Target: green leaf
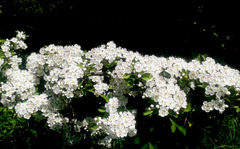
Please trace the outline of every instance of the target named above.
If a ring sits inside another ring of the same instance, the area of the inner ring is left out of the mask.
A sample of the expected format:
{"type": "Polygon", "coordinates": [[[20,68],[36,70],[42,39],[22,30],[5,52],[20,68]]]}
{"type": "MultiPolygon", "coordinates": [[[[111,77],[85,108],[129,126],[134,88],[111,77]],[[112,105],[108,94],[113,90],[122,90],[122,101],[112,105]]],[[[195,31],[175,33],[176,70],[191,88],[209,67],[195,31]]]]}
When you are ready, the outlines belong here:
{"type": "Polygon", "coordinates": [[[168,72],[164,71],[162,71],[161,74],[162,76],[169,79],[170,77],[171,79],[171,76],[168,72]]]}
{"type": "Polygon", "coordinates": [[[7,129],[6,129],[1,132],[4,134],[8,133],[7,132],[7,129]]]}
{"type": "Polygon", "coordinates": [[[176,126],[182,133],[185,137],[186,135],[186,128],[183,126],[177,125],[179,126],[176,126]]]}
{"type": "Polygon", "coordinates": [[[131,61],[134,63],[138,62],[135,60],[135,58],[131,61]]]}
{"type": "Polygon", "coordinates": [[[124,79],[129,79],[131,76],[132,75],[127,73],[125,74],[124,75],[124,79]]]}
{"type": "Polygon", "coordinates": [[[217,33],[214,32],[213,35],[216,35],[214,36],[219,37],[217,33]]]}
{"type": "MultiPolygon", "coordinates": [[[[180,125],[179,125],[174,121],[170,118],[169,119],[171,122],[173,126],[170,128],[173,129],[171,128],[175,126],[176,127],[177,127],[180,132],[182,132],[183,135],[186,136],[186,128],[184,126],[180,125]]],[[[174,130],[174,132],[175,132],[175,131],[174,130]]]]}
{"type": "Polygon", "coordinates": [[[82,83],[79,83],[78,87],[76,88],[79,89],[80,89],[82,85],[82,83]]]}
{"type": "Polygon", "coordinates": [[[226,39],[229,40],[230,40],[230,36],[226,36],[226,39]]]}
{"type": "Polygon", "coordinates": [[[98,128],[100,126],[97,125],[95,125],[90,128],[93,130],[94,130],[98,128]]]}
{"type": "Polygon", "coordinates": [[[30,131],[37,139],[37,131],[32,129],[30,131]]]}
{"type": "Polygon", "coordinates": [[[186,112],[190,112],[192,110],[192,106],[190,102],[187,106],[187,108],[183,111],[186,112]]]}
{"type": "Polygon", "coordinates": [[[176,129],[176,126],[174,125],[172,125],[171,128],[172,133],[174,133],[176,129]]]}
{"type": "Polygon", "coordinates": [[[211,27],[212,29],[216,27],[216,25],[212,25],[211,27]]]}
{"type": "Polygon", "coordinates": [[[154,127],[151,127],[149,131],[149,132],[153,132],[154,131],[154,127]]]}
{"type": "Polygon", "coordinates": [[[200,61],[201,63],[202,59],[204,62],[206,59],[207,56],[208,58],[208,54],[198,54],[198,56],[194,59],[200,61]]]}
{"type": "Polygon", "coordinates": [[[235,107],[237,114],[238,112],[239,114],[240,110],[239,106],[234,106],[234,109],[235,107]]]}
{"type": "Polygon", "coordinates": [[[126,109],[124,108],[126,107],[122,106],[116,109],[119,111],[124,111],[126,109]]]}
{"type": "Polygon", "coordinates": [[[149,149],[154,149],[154,147],[151,143],[150,141],[148,144],[149,145],[149,149]]]}
{"type": "Polygon", "coordinates": [[[139,144],[140,143],[140,139],[141,138],[137,137],[135,138],[134,139],[134,144],[139,144]]]}
{"type": "Polygon", "coordinates": [[[106,68],[109,68],[114,66],[119,62],[116,60],[111,63],[107,63],[109,64],[105,65],[106,68]]]}
{"type": "Polygon", "coordinates": [[[154,146],[150,143],[152,142],[150,142],[146,143],[143,147],[140,148],[143,149],[154,149],[154,146]]]}
{"type": "Polygon", "coordinates": [[[195,59],[195,60],[200,61],[201,61],[201,55],[199,53],[198,55],[195,59]]]}
{"type": "Polygon", "coordinates": [[[108,103],[110,98],[108,96],[102,95],[100,96],[108,103]]]}
{"type": "Polygon", "coordinates": [[[0,111],[1,113],[4,109],[4,107],[0,107],[0,111]]]}
{"type": "Polygon", "coordinates": [[[203,54],[202,56],[201,54],[201,58],[205,61],[208,56],[207,54],[203,54]]]}
{"type": "Polygon", "coordinates": [[[84,63],[81,63],[77,65],[78,67],[82,68],[83,64],[84,63]]]}
{"type": "Polygon", "coordinates": [[[152,78],[152,75],[150,73],[146,73],[142,75],[141,78],[146,81],[152,78]]]}
{"type": "Polygon", "coordinates": [[[146,111],[142,114],[145,116],[149,115],[153,113],[153,111],[149,110],[146,111]]]}
{"type": "Polygon", "coordinates": [[[5,42],[7,40],[1,39],[0,40],[0,44],[5,42]]]}
{"type": "Polygon", "coordinates": [[[99,112],[103,113],[107,112],[103,109],[98,109],[99,112]]]}
{"type": "Polygon", "coordinates": [[[231,102],[230,99],[226,98],[225,97],[225,101],[226,101],[230,103],[231,102]]]}
{"type": "Polygon", "coordinates": [[[89,91],[88,92],[94,93],[94,89],[92,88],[87,90],[89,91]]]}
{"type": "Polygon", "coordinates": [[[203,85],[197,85],[197,87],[201,88],[205,88],[204,87],[203,85]]]}
{"type": "Polygon", "coordinates": [[[128,86],[133,86],[134,82],[134,79],[128,78],[130,79],[126,79],[127,85],[128,86]]]}

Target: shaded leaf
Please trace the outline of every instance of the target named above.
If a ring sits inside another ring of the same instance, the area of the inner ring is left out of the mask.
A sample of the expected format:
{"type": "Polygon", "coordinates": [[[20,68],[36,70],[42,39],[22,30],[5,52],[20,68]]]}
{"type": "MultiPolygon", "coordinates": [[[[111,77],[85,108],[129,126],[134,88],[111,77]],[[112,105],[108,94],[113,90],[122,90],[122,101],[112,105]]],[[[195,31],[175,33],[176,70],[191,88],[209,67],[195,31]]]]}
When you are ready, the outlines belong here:
{"type": "Polygon", "coordinates": [[[139,144],[140,143],[140,139],[141,138],[137,137],[135,138],[134,139],[134,144],[139,144]]]}
{"type": "Polygon", "coordinates": [[[105,96],[106,95],[101,95],[101,96],[108,104],[109,100],[109,97],[105,96]]]}
{"type": "Polygon", "coordinates": [[[171,79],[171,76],[168,72],[164,71],[162,71],[161,74],[162,76],[169,79],[170,77],[171,79]]]}
{"type": "Polygon", "coordinates": [[[174,125],[172,125],[171,128],[172,133],[174,133],[176,129],[176,126],[174,125]]]}
{"type": "Polygon", "coordinates": [[[214,32],[213,35],[216,35],[214,36],[219,37],[217,33],[214,32]]]}
{"type": "MultiPolygon", "coordinates": [[[[180,125],[179,125],[174,121],[170,118],[169,118],[174,128],[175,125],[176,129],[177,127],[179,131],[182,132],[183,135],[186,136],[186,128],[184,126],[180,125]]],[[[172,130],[172,127],[171,128],[172,130]]]]}
{"type": "Polygon", "coordinates": [[[149,149],[154,149],[154,147],[151,143],[150,141],[148,144],[149,145],[149,149]]]}
{"type": "Polygon", "coordinates": [[[152,142],[150,142],[146,143],[143,147],[140,148],[143,149],[154,149],[154,146],[150,143],[152,142]]]}

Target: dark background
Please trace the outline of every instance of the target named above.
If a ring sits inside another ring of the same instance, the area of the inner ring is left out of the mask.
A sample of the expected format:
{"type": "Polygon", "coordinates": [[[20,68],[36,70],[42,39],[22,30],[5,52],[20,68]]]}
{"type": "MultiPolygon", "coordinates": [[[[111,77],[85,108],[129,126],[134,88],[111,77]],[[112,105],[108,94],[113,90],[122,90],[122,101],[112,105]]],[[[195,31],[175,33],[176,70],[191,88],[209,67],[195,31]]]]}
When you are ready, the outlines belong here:
{"type": "Polygon", "coordinates": [[[68,44],[80,44],[83,50],[88,50],[101,44],[105,44],[109,41],[113,41],[119,46],[145,54],[153,54],[161,56],[173,56],[182,57],[188,60],[195,58],[198,53],[207,54],[223,64],[227,64],[232,67],[239,69],[239,48],[240,34],[239,30],[240,22],[239,20],[240,10],[237,3],[233,1],[224,1],[213,0],[209,1],[199,0],[194,0],[158,2],[148,2],[144,1],[132,2],[107,2],[103,3],[92,1],[87,2],[75,0],[53,0],[49,1],[45,0],[1,0],[0,5],[0,38],[9,38],[15,35],[16,30],[24,30],[29,36],[27,43],[29,47],[26,52],[38,51],[42,47],[46,45],[53,44],[65,45],[68,44]]]}

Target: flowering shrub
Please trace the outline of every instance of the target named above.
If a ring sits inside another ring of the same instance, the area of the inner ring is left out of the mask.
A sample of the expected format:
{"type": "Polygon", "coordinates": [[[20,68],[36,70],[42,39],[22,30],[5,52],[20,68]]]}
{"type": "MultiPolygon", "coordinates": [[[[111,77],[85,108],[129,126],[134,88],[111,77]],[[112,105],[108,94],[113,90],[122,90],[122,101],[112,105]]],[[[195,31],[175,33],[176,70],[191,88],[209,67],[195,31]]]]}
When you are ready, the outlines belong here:
{"type": "Polygon", "coordinates": [[[1,84],[0,91],[2,104],[10,109],[14,109],[17,115],[26,119],[34,118],[39,121],[45,119],[50,128],[64,134],[65,138],[69,144],[78,143],[88,136],[97,141],[98,144],[111,147],[113,140],[136,136],[138,130],[136,128],[138,116],[145,116],[158,115],[160,120],[163,117],[169,117],[172,124],[171,128],[173,133],[178,128],[185,136],[186,130],[170,118],[194,110],[201,107],[202,111],[209,112],[215,110],[222,114],[226,108],[233,108],[240,109],[234,102],[239,98],[240,86],[240,74],[238,70],[216,63],[214,59],[202,56],[197,59],[188,62],[181,58],[172,57],[166,58],[147,55],[143,56],[137,52],[130,51],[124,48],[118,47],[112,42],[106,44],[88,51],[83,51],[79,45],[63,46],[50,45],[40,49],[39,53],[32,53],[27,57],[25,69],[19,69],[22,59],[19,51],[26,49],[27,45],[23,42],[27,37],[24,32],[17,32],[17,36],[11,39],[1,40],[0,59],[1,72],[0,74],[1,84]],[[198,88],[203,89],[205,93],[200,105],[194,105],[193,98],[191,98],[191,92],[198,88]],[[144,100],[146,104],[143,113],[139,115],[138,107],[133,100],[144,100]]]}

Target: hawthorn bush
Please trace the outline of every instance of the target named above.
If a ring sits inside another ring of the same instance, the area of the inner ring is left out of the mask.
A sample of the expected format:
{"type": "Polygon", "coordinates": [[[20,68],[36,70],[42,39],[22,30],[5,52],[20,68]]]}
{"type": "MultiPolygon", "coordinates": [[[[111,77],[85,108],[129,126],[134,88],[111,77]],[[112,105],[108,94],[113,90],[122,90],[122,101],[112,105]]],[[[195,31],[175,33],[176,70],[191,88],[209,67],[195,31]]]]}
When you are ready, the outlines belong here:
{"type": "MultiPolygon", "coordinates": [[[[57,133],[64,142],[55,144],[73,147],[86,146],[94,148],[105,147],[112,148],[127,148],[131,147],[154,148],[165,146],[182,148],[213,147],[220,146],[224,147],[229,146],[233,147],[239,145],[239,124],[238,116],[239,109],[240,75],[238,70],[217,63],[214,59],[201,55],[189,62],[181,58],[173,57],[159,57],[152,55],[144,55],[116,46],[112,41],[88,51],[81,50],[79,45],[58,46],[53,44],[41,48],[38,53],[31,53],[24,61],[20,52],[28,48],[24,41],[28,37],[24,32],[18,31],[16,37],[1,40],[0,62],[1,70],[0,77],[1,85],[0,90],[1,104],[19,116],[13,118],[32,122],[44,126],[44,131],[49,131],[49,134],[43,132],[42,136],[57,133]],[[211,135],[215,131],[219,134],[228,138],[226,141],[211,135]],[[168,144],[169,140],[173,140],[174,144],[168,144]]],[[[37,134],[38,130],[32,130],[33,134],[37,134]]],[[[7,134],[11,135],[15,128],[7,134]]]]}

